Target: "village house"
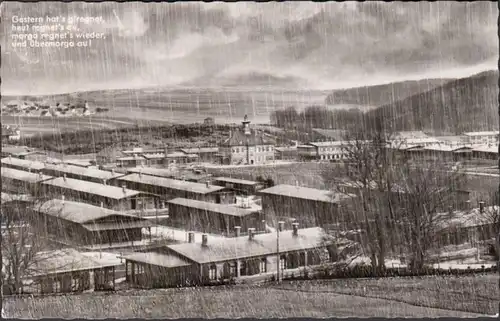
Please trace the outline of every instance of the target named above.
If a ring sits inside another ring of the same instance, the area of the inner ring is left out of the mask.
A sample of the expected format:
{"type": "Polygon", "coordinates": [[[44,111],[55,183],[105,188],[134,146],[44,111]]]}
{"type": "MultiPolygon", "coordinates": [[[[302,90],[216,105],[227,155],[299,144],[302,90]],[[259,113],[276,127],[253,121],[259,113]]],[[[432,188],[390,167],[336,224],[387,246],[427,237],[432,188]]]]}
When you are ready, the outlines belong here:
{"type": "Polygon", "coordinates": [[[159,166],[157,165],[167,166],[171,164],[189,164],[198,161],[198,155],[194,154],[188,154],[178,151],[180,152],[174,152],[165,154],[165,152],[161,153],[144,153],[140,155],[146,160],[146,166],[159,166]]]}
{"type": "Polygon", "coordinates": [[[213,118],[212,117],[208,117],[204,119],[204,125],[212,126],[215,125],[215,122],[213,118]]]}
{"type": "Polygon", "coordinates": [[[2,214],[0,217],[1,225],[14,223],[15,224],[22,222],[29,222],[29,215],[28,211],[30,206],[34,200],[32,196],[28,194],[24,194],[10,193],[1,192],[1,205],[0,203],[2,214]]]}
{"type": "Polygon", "coordinates": [[[118,186],[125,184],[136,190],[157,195],[163,199],[164,201],[179,197],[183,198],[199,200],[216,203],[234,203],[234,195],[223,187],[212,185],[208,182],[204,184],[184,181],[166,178],[147,175],[140,173],[134,173],[114,179],[114,184],[118,186]]]}
{"type": "Polygon", "coordinates": [[[79,180],[70,178],[64,176],[43,182],[42,187],[46,195],[53,198],[59,198],[63,195],[69,200],[86,203],[111,209],[118,211],[142,216],[149,211],[156,209],[159,202],[158,197],[153,195],[134,190],[129,189],[124,186],[120,187],[79,180]]]}
{"type": "Polygon", "coordinates": [[[127,169],[127,173],[130,174],[134,173],[166,178],[198,183],[205,183],[211,180],[212,175],[205,172],[201,170],[191,169],[173,169],[163,168],[141,167],[137,167],[135,168],[127,169]]]}
{"type": "Polygon", "coordinates": [[[124,174],[113,172],[115,171],[106,171],[92,168],[88,168],[80,166],[70,165],[66,163],[62,164],[46,164],[43,170],[44,173],[55,177],[63,177],[65,174],[67,178],[71,178],[90,182],[107,184],[105,183],[113,179],[124,175],[124,174]]]}
{"type": "Polygon", "coordinates": [[[1,151],[0,153],[2,158],[10,156],[17,157],[18,154],[23,153],[29,152],[30,150],[31,149],[26,146],[15,146],[2,145],[1,151]]]}
{"type": "Polygon", "coordinates": [[[470,144],[479,145],[484,145],[493,144],[498,145],[499,141],[499,136],[500,132],[498,131],[485,131],[481,132],[467,132],[463,134],[464,140],[466,142],[470,144]]]}
{"type": "Polygon", "coordinates": [[[335,141],[331,142],[312,142],[308,144],[315,147],[316,154],[317,160],[341,161],[348,159],[348,153],[346,149],[348,143],[341,141],[335,141]]]}
{"type": "Polygon", "coordinates": [[[316,227],[303,229],[298,229],[298,223],[294,223],[293,230],[279,232],[279,247],[277,247],[277,237],[276,233],[257,234],[250,228],[248,235],[231,238],[230,242],[223,239],[210,239],[205,233],[202,243],[194,243],[194,237],[190,236],[189,243],[169,245],[153,252],[135,253],[125,257],[127,279],[133,287],[154,288],[217,284],[230,280],[258,279],[276,277],[278,270],[280,280],[293,274],[297,275],[307,267],[318,265],[334,261],[336,257],[334,249],[330,246],[334,243],[327,237],[322,229],[316,227]]]}
{"type": "Polygon", "coordinates": [[[96,168],[96,162],[93,160],[84,160],[74,159],[72,160],[64,160],[64,162],[63,163],[68,165],[80,167],[85,168],[96,168]]]}
{"type": "Polygon", "coordinates": [[[53,199],[35,206],[35,211],[38,216],[34,223],[44,230],[45,230],[57,240],[61,240],[66,244],[73,246],[88,246],[108,244],[111,246],[117,243],[140,242],[142,239],[142,228],[151,228],[152,225],[150,221],[133,215],[124,214],[120,212],[80,202],[68,201],[64,199],[53,199]]]}
{"type": "MultiPolygon", "coordinates": [[[[61,250],[38,252],[33,259],[33,262],[27,271],[26,275],[23,280],[23,284],[22,293],[29,294],[44,294],[65,293],[89,291],[98,291],[115,290],[115,273],[116,269],[120,264],[116,262],[109,262],[105,260],[93,258],[85,254],[74,249],[67,248],[61,250]]],[[[4,285],[4,294],[14,294],[9,289],[9,284],[4,285]]]]}
{"type": "Polygon", "coordinates": [[[435,239],[435,243],[441,247],[449,245],[460,245],[465,243],[469,243],[473,246],[477,246],[482,242],[494,239],[499,232],[496,227],[498,220],[499,210],[499,206],[492,206],[486,207],[484,202],[479,202],[479,208],[475,208],[468,210],[454,210],[451,207],[447,212],[439,213],[435,220],[437,223],[435,239]]]}
{"type": "Polygon", "coordinates": [[[298,160],[299,155],[298,150],[298,146],[283,146],[279,147],[275,147],[275,158],[276,160],[289,161],[294,161],[298,160]]]}
{"type": "Polygon", "coordinates": [[[240,179],[227,177],[217,177],[213,178],[212,182],[214,185],[223,186],[230,190],[234,191],[238,195],[255,195],[258,191],[264,187],[262,183],[254,181],[240,179]]]}
{"type": "Polygon", "coordinates": [[[262,133],[250,128],[250,122],[247,116],[245,116],[242,127],[230,132],[230,137],[222,143],[219,150],[222,158],[221,161],[222,164],[234,165],[247,164],[245,165],[262,164],[272,162],[274,162],[275,158],[274,143],[262,133]]]}
{"type": "Polygon", "coordinates": [[[45,168],[45,164],[43,162],[27,160],[22,159],[9,156],[10,157],[5,157],[0,160],[2,168],[10,168],[31,172],[38,173],[44,169],[45,168]]]}
{"type": "MultiPolygon", "coordinates": [[[[387,199],[388,194],[393,205],[394,206],[404,206],[414,195],[402,186],[394,183],[390,192],[389,192],[387,188],[379,188],[376,182],[373,181],[365,186],[360,182],[345,181],[337,184],[337,189],[342,193],[347,194],[347,193],[359,196],[363,193],[365,194],[369,191],[371,196],[378,199],[387,199]]],[[[464,188],[465,182],[457,182],[457,185],[450,188],[446,186],[435,186],[436,190],[433,191],[435,204],[433,205],[445,211],[450,205],[455,209],[466,209],[470,208],[471,192],[464,188]]]]}
{"type": "Polygon", "coordinates": [[[125,156],[116,158],[116,166],[120,168],[127,168],[140,166],[144,166],[147,162],[147,160],[142,156],[137,155],[134,155],[130,156],[125,156]]]}
{"type": "Polygon", "coordinates": [[[48,158],[46,152],[42,151],[33,150],[25,146],[2,146],[2,150],[1,153],[2,157],[9,157],[9,156],[25,160],[35,161],[42,162],[48,158]]]}
{"type": "Polygon", "coordinates": [[[1,175],[2,191],[10,193],[22,194],[26,194],[38,197],[43,195],[43,191],[41,187],[41,183],[48,180],[52,179],[53,177],[45,175],[41,173],[37,173],[24,171],[11,168],[1,167],[1,175]]]}
{"type": "Polygon", "coordinates": [[[335,224],[349,221],[350,217],[345,217],[344,208],[347,200],[355,195],[339,193],[333,193],[329,191],[297,186],[285,185],[278,185],[259,191],[257,195],[261,196],[262,209],[267,221],[274,223],[279,220],[288,221],[295,221],[306,227],[323,226],[329,224],[335,224]],[[341,204],[343,205],[341,210],[341,204]]]}
{"type": "Polygon", "coordinates": [[[299,161],[307,162],[310,161],[314,161],[318,160],[318,153],[316,147],[311,145],[303,144],[305,145],[298,145],[297,148],[297,153],[299,161]]]}
{"type": "Polygon", "coordinates": [[[466,146],[453,145],[445,144],[437,144],[433,145],[426,146],[422,145],[415,145],[408,147],[401,147],[398,152],[402,155],[404,155],[413,160],[424,161],[463,161],[468,160],[472,158],[472,147],[466,146]]]}
{"type": "Polygon", "coordinates": [[[219,147],[200,147],[196,148],[183,148],[179,150],[187,155],[197,155],[197,161],[199,162],[210,163],[214,163],[218,161],[219,157],[219,147]]]}
{"type": "Polygon", "coordinates": [[[194,231],[212,234],[222,234],[226,236],[232,236],[235,226],[240,226],[245,231],[249,228],[256,228],[260,231],[265,229],[262,223],[263,217],[260,210],[239,207],[234,205],[220,204],[213,203],[181,198],[177,198],[167,202],[169,215],[169,225],[194,231]]]}
{"type": "Polygon", "coordinates": [[[499,147],[497,143],[496,145],[488,145],[484,146],[476,147],[472,149],[472,154],[474,159],[478,159],[493,160],[498,161],[498,157],[499,147]]]}
{"type": "Polygon", "coordinates": [[[13,141],[19,141],[21,137],[21,131],[19,126],[15,127],[14,127],[7,125],[2,125],[2,142],[13,141]]]}

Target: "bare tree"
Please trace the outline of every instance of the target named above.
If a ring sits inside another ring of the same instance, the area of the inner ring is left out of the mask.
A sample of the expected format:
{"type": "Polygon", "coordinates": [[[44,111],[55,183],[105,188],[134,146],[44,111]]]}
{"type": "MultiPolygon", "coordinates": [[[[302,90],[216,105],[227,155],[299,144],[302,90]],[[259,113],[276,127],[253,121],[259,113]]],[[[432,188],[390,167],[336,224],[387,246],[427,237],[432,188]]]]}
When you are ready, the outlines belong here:
{"type": "Polygon", "coordinates": [[[342,163],[343,173],[340,178],[332,171],[328,170],[322,173],[326,183],[342,193],[355,193],[358,197],[353,200],[350,211],[361,215],[354,215],[353,219],[361,224],[366,233],[366,238],[364,246],[370,256],[372,268],[385,269],[385,260],[388,250],[394,242],[393,237],[388,232],[393,226],[393,221],[396,214],[396,206],[393,202],[392,193],[395,189],[396,183],[393,172],[396,165],[404,161],[396,158],[399,156],[388,149],[389,135],[380,131],[376,132],[353,134],[348,134],[341,148],[346,160],[342,163]]]}
{"type": "MultiPolygon", "coordinates": [[[[36,203],[31,202],[2,202],[1,213],[2,232],[1,230],[2,242],[1,246],[2,252],[2,290],[4,285],[9,288],[11,293],[21,293],[23,288],[23,280],[30,277],[35,270],[39,259],[38,253],[48,249],[47,239],[43,237],[43,230],[39,229],[37,224],[33,222],[33,215],[29,218],[36,203]]],[[[48,259],[47,256],[42,259],[48,259]]]]}
{"type": "Polygon", "coordinates": [[[398,179],[403,196],[401,204],[402,208],[399,222],[402,228],[402,232],[410,259],[409,265],[413,270],[420,271],[425,265],[429,250],[433,244],[436,235],[437,219],[440,213],[444,212],[451,206],[455,207],[455,190],[462,184],[464,177],[459,169],[450,170],[436,163],[432,163],[425,167],[423,166],[416,167],[409,164],[403,166],[399,166],[398,174],[401,176],[398,179]]]}

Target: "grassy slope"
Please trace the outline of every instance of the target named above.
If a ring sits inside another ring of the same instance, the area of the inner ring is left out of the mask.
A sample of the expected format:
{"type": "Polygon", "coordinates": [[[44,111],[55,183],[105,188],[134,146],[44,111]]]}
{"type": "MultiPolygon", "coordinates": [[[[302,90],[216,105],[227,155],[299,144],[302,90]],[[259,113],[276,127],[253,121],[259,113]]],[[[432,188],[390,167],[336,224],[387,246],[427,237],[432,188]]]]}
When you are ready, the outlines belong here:
{"type": "Polygon", "coordinates": [[[492,70],[468,77],[452,81],[433,89],[381,107],[367,113],[367,123],[372,124],[385,123],[386,125],[393,124],[395,130],[427,130],[446,133],[460,133],[465,131],[488,130],[498,129],[498,71],[492,70]]]}
{"type": "Polygon", "coordinates": [[[326,101],[325,99],[326,104],[347,104],[373,106],[380,106],[404,99],[414,94],[430,90],[442,85],[452,79],[425,79],[425,80],[397,82],[393,83],[371,86],[336,90],[327,96],[326,101]]]}
{"type": "Polygon", "coordinates": [[[488,314],[496,314],[498,307],[498,276],[493,274],[479,276],[449,277],[401,278],[375,279],[356,279],[298,282],[282,285],[296,290],[312,292],[332,292],[356,295],[366,297],[388,299],[420,306],[488,314]]]}
{"type": "Polygon", "coordinates": [[[4,303],[6,315],[16,318],[40,318],[44,317],[75,318],[190,318],[196,317],[209,318],[222,317],[226,318],[249,317],[271,318],[276,317],[379,317],[474,317],[478,315],[459,312],[419,307],[393,301],[325,293],[319,293],[260,287],[239,286],[231,288],[195,288],[139,291],[131,291],[114,295],[96,294],[73,295],[41,298],[10,298],[4,303]]]}

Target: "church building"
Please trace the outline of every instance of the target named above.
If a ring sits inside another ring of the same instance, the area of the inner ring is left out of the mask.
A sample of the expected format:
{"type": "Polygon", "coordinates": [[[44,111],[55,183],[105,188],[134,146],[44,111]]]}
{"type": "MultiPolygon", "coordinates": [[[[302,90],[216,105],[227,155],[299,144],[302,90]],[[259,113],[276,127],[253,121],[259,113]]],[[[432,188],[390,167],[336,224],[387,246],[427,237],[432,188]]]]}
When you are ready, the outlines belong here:
{"type": "Polygon", "coordinates": [[[230,132],[230,137],[223,142],[220,147],[221,163],[228,165],[245,165],[262,164],[272,162],[274,162],[275,158],[274,142],[270,139],[266,137],[264,133],[251,128],[250,123],[246,114],[241,127],[235,130],[230,132]]]}

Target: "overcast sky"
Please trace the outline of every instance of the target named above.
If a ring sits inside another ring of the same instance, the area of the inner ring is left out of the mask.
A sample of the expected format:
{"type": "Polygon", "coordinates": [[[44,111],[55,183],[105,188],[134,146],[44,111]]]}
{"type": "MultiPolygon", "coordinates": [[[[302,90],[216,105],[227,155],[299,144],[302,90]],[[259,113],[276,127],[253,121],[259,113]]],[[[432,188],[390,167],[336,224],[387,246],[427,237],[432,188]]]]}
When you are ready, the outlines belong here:
{"type": "Polygon", "coordinates": [[[401,2],[385,3],[368,2],[324,3],[303,2],[273,3],[94,3],[73,2],[69,3],[2,3],[2,94],[36,94],[112,88],[133,88],[159,85],[172,86],[187,83],[202,85],[206,83],[216,84],[221,79],[257,73],[277,77],[287,77],[310,89],[328,89],[427,77],[460,77],[496,67],[498,58],[497,17],[499,13],[495,2],[478,2],[464,3],[442,1],[431,3],[424,2],[408,3],[401,2]],[[105,32],[106,39],[92,41],[92,48],[52,49],[40,48],[15,49],[10,46],[12,16],[36,17],[48,14],[67,16],[103,16],[105,23],[100,25],[77,25],[82,30],[105,32]]]}

